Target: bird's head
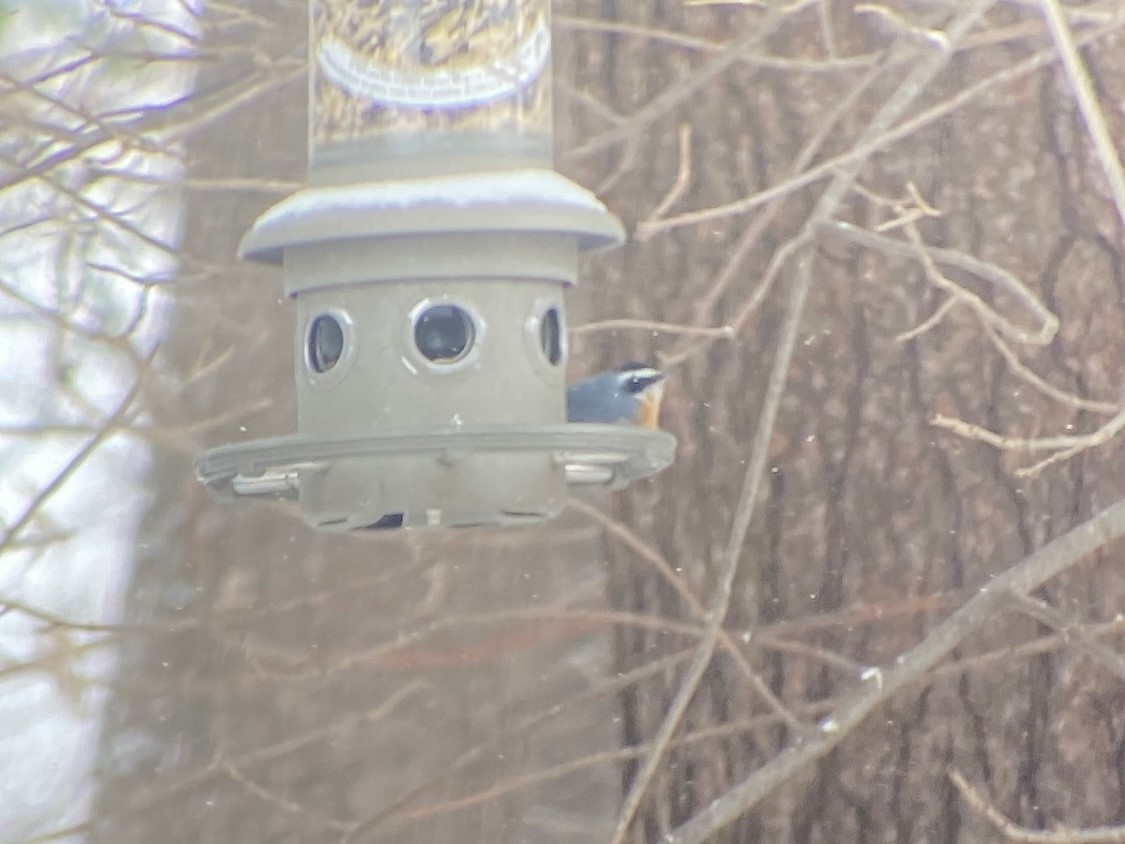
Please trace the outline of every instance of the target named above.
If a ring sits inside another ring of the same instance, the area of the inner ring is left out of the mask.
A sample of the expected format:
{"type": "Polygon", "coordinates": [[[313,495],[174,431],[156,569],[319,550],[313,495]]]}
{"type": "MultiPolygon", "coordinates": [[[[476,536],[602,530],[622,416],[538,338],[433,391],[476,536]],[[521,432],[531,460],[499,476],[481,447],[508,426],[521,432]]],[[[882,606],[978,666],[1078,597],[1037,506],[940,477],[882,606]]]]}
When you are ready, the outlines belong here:
{"type": "Polygon", "coordinates": [[[620,367],[617,371],[621,391],[636,398],[638,402],[638,413],[634,423],[643,427],[654,428],[658,427],[660,409],[663,396],[666,373],[647,364],[636,362],[630,362],[620,367]]]}

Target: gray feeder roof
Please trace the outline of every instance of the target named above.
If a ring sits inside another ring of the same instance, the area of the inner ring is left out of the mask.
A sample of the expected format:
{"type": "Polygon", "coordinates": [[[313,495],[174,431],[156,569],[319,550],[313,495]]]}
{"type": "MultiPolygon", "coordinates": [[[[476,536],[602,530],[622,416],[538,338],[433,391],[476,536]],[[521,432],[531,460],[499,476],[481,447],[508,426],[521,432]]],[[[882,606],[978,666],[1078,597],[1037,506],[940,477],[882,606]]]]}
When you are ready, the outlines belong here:
{"type": "Polygon", "coordinates": [[[306,188],[265,211],[239,245],[240,258],[281,264],[284,248],[332,241],[433,233],[500,232],[534,232],[576,237],[581,251],[598,251],[618,245],[624,238],[624,228],[595,195],[552,170],[528,169],[415,179],[306,188]]]}

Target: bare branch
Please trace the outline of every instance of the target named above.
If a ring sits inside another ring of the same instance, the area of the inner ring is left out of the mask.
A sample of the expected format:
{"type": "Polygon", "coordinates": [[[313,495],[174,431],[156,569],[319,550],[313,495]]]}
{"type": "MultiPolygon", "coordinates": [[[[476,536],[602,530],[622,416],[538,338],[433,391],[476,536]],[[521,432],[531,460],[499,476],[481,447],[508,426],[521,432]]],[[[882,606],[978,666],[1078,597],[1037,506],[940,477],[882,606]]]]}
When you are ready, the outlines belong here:
{"type": "MultiPolygon", "coordinates": [[[[571,498],[570,505],[601,524],[610,535],[624,542],[659,572],[664,579],[680,596],[694,616],[702,622],[710,621],[711,616],[700,600],[674,571],[667,559],[619,521],[610,518],[595,508],[578,499],[571,498]]],[[[758,696],[795,732],[800,732],[803,728],[802,724],[776,696],[751,665],[731,634],[726,629],[719,627],[716,640],[732,658],[758,696]]]]}
{"type": "Polygon", "coordinates": [[[872,232],[843,221],[835,220],[825,223],[824,230],[892,256],[908,258],[922,263],[932,281],[958,298],[992,324],[1001,323],[1006,327],[1001,333],[1030,345],[1041,346],[1049,344],[1058,332],[1059,319],[1030,289],[1022,280],[996,264],[984,261],[955,249],[931,247],[921,244],[917,229],[913,229],[912,243],[872,232]],[[947,279],[936,267],[939,263],[973,275],[1015,297],[1034,317],[1039,324],[1036,330],[1021,328],[997,313],[977,297],[947,279]]]}
{"type": "Polygon", "coordinates": [[[950,774],[950,778],[966,802],[974,809],[986,817],[1004,836],[1006,840],[1028,844],[1120,844],[1125,841],[1125,827],[1101,827],[1089,829],[1060,829],[1051,832],[1031,830],[1020,826],[1011,821],[982,794],[970,785],[959,771],[954,770],[950,774]]]}
{"type": "Polygon", "coordinates": [[[116,408],[103,422],[100,429],[89,440],[34,498],[15,521],[5,529],[0,539],[0,554],[2,554],[34,518],[36,514],[47,502],[85,462],[88,457],[107,439],[116,431],[118,423],[128,412],[146,380],[146,375],[159,347],[146,358],[135,378],[134,383],[116,408]]]}
{"type": "Polygon", "coordinates": [[[895,342],[900,343],[905,343],[915,339],[937,326],[944,318],[949,313],[959,305],[964,304],[962,301],[953,297],[949,297],[927,318],[916,326],[895,336],[895,342]]]}
{"type": "Polygon", "coordinates": [[[651,214],[641,225],[645,225],[661,218],[680,200],[690,185],[692,174],[691,170],[692,156],[692,128],[690,123],[682,123],[679,128],[679,158],[677,174],[673,183],[651,214]]]}
{"type": "Polygon", "coordinates": [[[1083,627],[1068,620],[1056,609],[1048,604],[1029,595],[1013,594],[1011,598],[1014,606],[1021,612],[1052,628],[1077,650],[1092,658],[1111,671],[1120,679],[1125,680],[1125,660],[1122,656],[1095,639],[1086,632],[1083,627]]]}
{"type": "Polygon", "coordinates": [[[773,32],[793,13],[820,0],[797,0],[789,7],[772,6],[766,14],[749,25],[745,34],[725,45],[723,50],[679,84],[670,86],[626,120],[624,124],[593,138],[573,151],[574,158],[584,158],[627,139],[662,117],[709,82],[719,76],[766,41],[773,32]]]}
{"type": "MultiPolygon", "coordinates": [[[[721,567],[718,584],[712,598],[707,627],[692,663],[653,741],[653,748],[632,783],[615,827],[610,844],[621,844],[668,745],[690,703],[711,660],[730,604],[733,588],[769,454],[769,445],[786,386],[791,361],[813,277],[814,258],[807,254],[797,261],[797,277],[792,287],[775,357],[767,385],[760,415],[721,567]]],[[[892,125],[926,89],[931,81],[947,64],[951,53],[942,50],[920,60],[871,121],[860,137],[860,146],[892,125]]],[[[822,223],[833,217],[866,159],[858,156],[844,172],[837,174],[820,199],[796,240],[811,239],[822,223]]],[[[951,44],[956,44],[994,4],[995,0],[976,0],[965,7],[949,26],[947,34],[951,44]]]]}
{"type": "Polygon", "coordinates": [[[848,697],[826,720],[833,729],[823,731],[816,738],[793,745],[756,771],[665,839],[673,844],[702,844],[712,835],[757,805],[785,782],[840,744],[865,718],[907,684],[936,665],[966,638],[1004,609],[1009,593],[1027,594],[1045,582],[1063,573],[1112,541],[1125,535],[1125,502],[1118,502],[1045,546],[980,588],[979,592],[928,633],[919,644],[896,659],[893,665],[882,670],[882,688],[862,690],[848,697]]]}
{"type": "Polygon", "coordinates": [[[1119,405],[1111,402],[1086,399],[1058,388],[1043,379],[1023,363],[1018,356],[1003,340],[987,322],[981,324],[993,344],[1018,378],[1042,394],[1060,403],[1077,410],[1083,410],[1103,414],[1115,414],[1120,410],[1119,405]]]}
{"type": "Polygon", "coordinates": [[[670,323],[654,320],[622,318],[618,319],[609,319],[575,326],[570,330],[576,335],[615,330],[633,330],[648,331],[654,334],[669,334],[731,339],[735,336],[734,329],[728,326],[718,327],[700,327],[670,323]]]}
{"type": "Polygon", "coordinates": [[[974,424],[939,414],[930,422],[935,426],[949,431],[965,438],[984,442],[1000,450],[1014,452],[1032,452],[1053,451],[1057,452],[1034,465],[1017,470],[1018,477],[1032,477],[1049,466],[1067,459],[1080,453],[1106,444],[1125,428],[1125,406],[1117,414],[1095,431],[1084,435],[1063,435],[1050,437],[1030,438],[1004,436],[974,424]]]}
{"type": "Polygon", "coordinates": [[[1088,74],[1078,51],[1078,46],[1057,0],[1040,0],[1040,4],[1059,53],[1067,76],[1075,95],[1099,160],[1105,173],[1124,231],[1125,227],[1125,173],[1088,74]]]}
{"type": "MultiPolygon", "coordinates": [[[[866,158],[953,113],[972,101],[993,91],[999,86],[1022,78],[1059,60],[1055,49],[1038,51],[1030,57],[967,87],[957,94],[890,129],[857,144],[845,153],[829,158],[800,174],[743,199],[701,210],[668,217],[652,226],[647,232],[650,236],[660,231],[717,220],[747,212],[830,176],[839,168],[866,158]]],[[[1125,13],[1121,13],[1112,21],[1076,39],[1080,46],[1087,45],[1117,31],[1125,22],[1125,13]]]]}

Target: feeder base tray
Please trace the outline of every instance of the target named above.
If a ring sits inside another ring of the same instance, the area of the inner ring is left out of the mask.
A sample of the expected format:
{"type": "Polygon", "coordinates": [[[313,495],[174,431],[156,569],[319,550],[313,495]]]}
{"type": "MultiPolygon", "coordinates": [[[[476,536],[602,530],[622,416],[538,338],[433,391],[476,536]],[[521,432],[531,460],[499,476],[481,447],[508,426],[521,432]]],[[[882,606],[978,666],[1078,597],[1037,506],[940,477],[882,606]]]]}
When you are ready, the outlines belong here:
{"type": "MultiPolygon", "coordinates": [[[[417,466],[416,478],[432,478],[436,465],[450,472],[480,470],[482,458],[492,457],[503,472],[504,460],[545,458],[552,466],[561,467],[568,487],[618,489],[667,467],[674,459],[676,440],[669,432],[630,426],[572,423],[542,426],[480,426],[393,433],[346,439],[321,439],[297,435],[218,446],[204,453],[194,461],[198,479],[219,499],[274,498],[302,501],[302,484],[327,476],[334,468],[361,465],[376,485],[383,464],[394,484],[404,484],[403,467],[417,466]]],[[[437,492],[433,501],[418,513],[404,513],[391,506],[371,522],[362,500],[355,501],[354,512],[339,514],[328,520],[321,513],[311,518],[306,506],[305,519],[318,528],[331,530],[461,526],[469,524],[523,524],[541,521],[562,510],[558,502],[458,515],[456,501],[450,509],[437,492]]],[[[459,498],[465,498],[464,484],[473,480],[461,476],[459,498]]],[[[396,499],[392,489],[387,501],[396,499]]],[[[495,487],[495,476],[488,480],[495,487]]]]}

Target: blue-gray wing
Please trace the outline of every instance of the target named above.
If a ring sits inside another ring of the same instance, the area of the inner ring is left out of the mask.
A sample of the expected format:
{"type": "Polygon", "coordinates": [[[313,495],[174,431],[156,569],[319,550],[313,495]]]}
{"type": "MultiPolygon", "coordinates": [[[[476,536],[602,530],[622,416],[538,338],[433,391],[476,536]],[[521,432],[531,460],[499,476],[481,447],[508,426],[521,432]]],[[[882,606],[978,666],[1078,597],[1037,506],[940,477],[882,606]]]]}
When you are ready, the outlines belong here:
{"type": "Polygon", "coordinates": [[[606,383],[603,376],[597,376],[576,383],[567,390],[567,414],[569,422],[594,423],[613,423],[633,421],[635,400],[630,396],[619,393],[612,384],[606,383]]]}

